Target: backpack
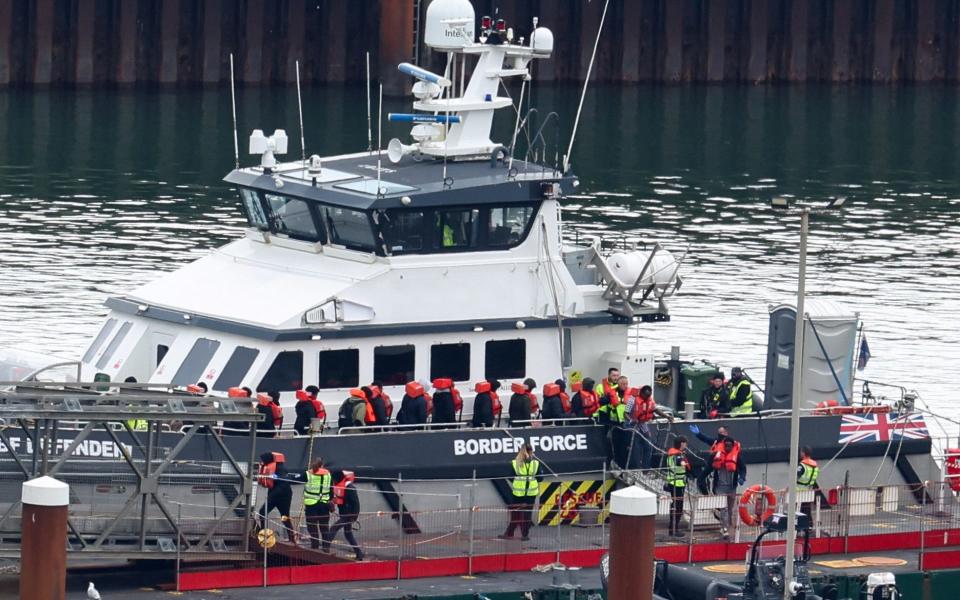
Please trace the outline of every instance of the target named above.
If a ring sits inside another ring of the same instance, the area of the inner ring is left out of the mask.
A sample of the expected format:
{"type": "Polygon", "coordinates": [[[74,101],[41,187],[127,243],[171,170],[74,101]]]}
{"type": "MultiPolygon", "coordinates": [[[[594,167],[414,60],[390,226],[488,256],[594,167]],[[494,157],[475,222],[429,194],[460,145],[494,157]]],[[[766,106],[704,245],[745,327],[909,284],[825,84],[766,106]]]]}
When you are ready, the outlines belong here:
{"type": "Polygon", "coordinates": [[[352,426],[352,407],[349,398],[341,404],[338,413],[338,427],[348,427],[352,426]]]}
{"type": "Polygon", "coordinates": [[[354,397],[348,397],[341,405],[338,412],[338,427],[342,428],[346,427],[363,426],[366,414],[366,403],[354,397]]]}
{"type": "Polygon", "coordinates": [[[359,399],[353,398],[352,421],[351,425],[356,426],[363,426],[366,422],[368,403],[359,399]]]}

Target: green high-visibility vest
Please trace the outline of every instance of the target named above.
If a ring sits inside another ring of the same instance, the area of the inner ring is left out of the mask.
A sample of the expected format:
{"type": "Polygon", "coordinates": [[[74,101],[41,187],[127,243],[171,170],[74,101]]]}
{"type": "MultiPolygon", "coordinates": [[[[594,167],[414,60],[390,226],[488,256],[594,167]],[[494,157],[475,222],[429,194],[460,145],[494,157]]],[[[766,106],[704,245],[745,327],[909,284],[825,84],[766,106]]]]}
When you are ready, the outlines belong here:
{"type": "Polygon", "coordinates": [[[737,415],[753,413],[752,390],[751,383],[745,378],[732,385],[729,392],[731,400],[731,404],[735,400],[741,387],[746,386],[748,390],[747,398],[743,404],[739,406],[733,406],[731,410],[731,415],[737,415]]]}
{"type": "Polygon", "coordinates": [[[304,489],[303,502],[305,506],[313,506],[319,502],[324,503],[328,503],[331,498],[332,477],[329,471],[322,469],[318,474],[311,471],[306,472],[307,481],[304,489]]]}
{"type": "Polygon", "coordinates": [[[538,460],[534,459],[529,461],[523,466],[519,466],[514,458],[511,462],[515,475],[512,486],[512,492],[514,497],[524,497],[537,496],[539,493],[539,483],[536,478],[540,464],[538,460]]]}
{"type": "Polygon", "coordinates": [[[600,405],[593,417],[598,419],[601,414],[609,414],[610,421],[617,423],[621,423],[625,421],[626,409],[624,398],[621,397],[619,389],[615,387],[607,393],[606,388],[604,384],[604,395],[614,394],[618,400],[618,405],[614,407],[610,404],[600,405]]]}
{"type": "Polygon", "coordinates": [[[815,461],[806,458],[809,462],[801,462],[802,473],[800,475],[797,479],[797,484],[799,488],[805,490],[814,489],[819,475],[819,469],[815,461]]]}
{"type": "Polygon", "coordinates": [[[127,420],[127,424],[132,430],[137,431],[148,431],[148,421],[141,419],[131,419],[127,420]]]}
{"type": "Polygon", "coordinates": [[[687,470],[683,460],[683,456],[680,452],[673,454],[668,454],[667,459],[667,481],[669,485],[676,487],[685,487],[687,470]]]}

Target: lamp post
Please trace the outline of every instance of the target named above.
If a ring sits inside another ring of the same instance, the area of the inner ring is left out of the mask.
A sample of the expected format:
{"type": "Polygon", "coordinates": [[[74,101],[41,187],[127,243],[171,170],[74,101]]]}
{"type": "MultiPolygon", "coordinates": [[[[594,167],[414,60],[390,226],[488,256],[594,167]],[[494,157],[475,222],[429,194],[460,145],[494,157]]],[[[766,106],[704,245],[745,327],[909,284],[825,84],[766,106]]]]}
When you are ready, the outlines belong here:
{"type": "MultiPolygon", "coordinates": [[[[788,480],[788,493],[786,502],[787,514],[787,521],[784,587],[784,600],[790,600],[794,597],[791,589],[794,576],[794,565],[796,540],[797,488],[796,475],[799,459],[799,438],[802,386],[802,354],[805,325],[805,314],[804,310],[807,246],[810,213],[821,208],[799,202],[795,209],[800,213],[801,223],[794,345],[790,448],[788,480]]],[[[787,198],[774,198],[771,203],[774,208],[789,209],[791,204],[787,198]]],[[[840,197],[831,200],[823,209],[832,209],[841,207],[846,199],[840,197]]]]}

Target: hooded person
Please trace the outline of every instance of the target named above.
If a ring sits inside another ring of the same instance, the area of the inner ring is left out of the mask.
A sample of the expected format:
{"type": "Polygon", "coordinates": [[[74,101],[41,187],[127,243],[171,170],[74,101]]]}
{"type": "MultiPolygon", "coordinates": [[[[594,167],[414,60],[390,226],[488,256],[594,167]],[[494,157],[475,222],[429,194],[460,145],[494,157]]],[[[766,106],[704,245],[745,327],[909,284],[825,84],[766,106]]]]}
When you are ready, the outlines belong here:
{"type": "Polygon", "coordinates": [[[291,542],[295,541],[295,536],[290,524],[290,511],[292,496],[292,492],[285,463],[284,455],[277,452],[264,452],[260,457],[260,463],[257,480],[259,485],[267,490],[267,498],[258,513],[258,523],[260,530],[267,526],[267,519],[273,510],[277,510],[281,516],[281,523],[287,533],[288,538],[291,542]]]}
{"type": "Polygon", "coordinates": [[[294,430],[300,435],[306,435],[309,433],[311,424],[314,419],[324,419],[326,414],[322,404],[317,398],[320,389],[312,385],[302,390],[298,390],[296,393],[297,402],[295,406],[296,419],[294,425],[294,430]]]}
{"type": "Polygon", "coordinates": [[[372,420],[366,422],[367,425],[374,426],[383,426],[388,424],[389,420],[386,409],[386,405],[379,386],[372,384],[363,388],[369,399],[369,404],[372,411],[372,420]]]}
{"type": "Polygon", "coordinates": [[[385,421],[383,425],[388,425],[394,413],[392,400],[390,396],[383,391],[383,384],[380,380],[375,380],[369,386],[376,397],[379,397],[384,407],[385,417],[385,421]]]}
{"type": "Polygon", "coordinates": [[[571,416],[581,419],[590,419],[599,407],[599,398],[595,390],[595,382],[592,378],[588,377],[580,382],[578,388],[575,384],[574,394],[571,400],[571,416]]]}
{"type": "Polygon", "coordinates": [[[485,427],[489,428],[494,426],[494,414],[493,399],[491,394],[492,384],[488,381],[480,381],[475,386],[475,397],[471,422],[471,426],[476,428],[485,427]]]}
{"type": "Polygon", "coordinates": [[[536,388],[536,382],[531,378],[526,378],[523,383],[515,383],[511,385],[512,394],[508,408],[511,427],[525,427],[530,426],[532,419],[539,407],[535,396],[531,391],[536,388]]]}
{"type": "Polygon", "coordinates": [[[427,422],[427,407],[424,389],[419,382],[413,381],[406,384],[405,389],[405,393],[402,399],[400,408],[397,414],[397,423],[401,425],[421,425],[427,422]]]}
{"type": "Polygon", "coordinates": [[[557,383],[548,383],[543,386],[543,402],[541,416],[544,420],[544,425],[558,425],[563,423],[559,421],[553,421],[553,419],[561,420],[565,417],[564,405],[561,396],[562,391],[560,387],[557,383]]]}
{"type": "Polygon", "coordinates": [[[331,526],[327,537],[323,544],[323,552],[329,552],[331,544],[339,531],[343,530],[345,538],[354,552],[356,560],[361,562],[364,558],[364,554],[353,533],[353,527],[359,516],[361,508],[359,495],[354,484],[355,477],[353,472],[344,470],[334,470],[331,475],[334,483],[333,490],[333,498],[338,511],[338,520],[331,526]]]}
{"type": "Polygon", "coordinates": [[[436,378],[432,383],[434,389],[433,400],[433,423],[454,423],[456,420],[456,404],[453,392],[453,383],[452,379],[446,378],[436,378]]]}
{"type": "Polygon", "coordinates": [[[338,427],[342,428],[351,427],[363,427],[367,413],[367,402],[366,397],[362,389],[358,388],[354,388],[350,390],[348,398],[342,403],[338,412],[338,427]]]}
{"type": "Polygon", "coordinates": [[[257,402],[256,409],[262,418],[257,423],[257,437],[274,437],[276,428],[274,421],[274,406],[271,395],[267,393],[258,393],[256,398],[257,402]]]}

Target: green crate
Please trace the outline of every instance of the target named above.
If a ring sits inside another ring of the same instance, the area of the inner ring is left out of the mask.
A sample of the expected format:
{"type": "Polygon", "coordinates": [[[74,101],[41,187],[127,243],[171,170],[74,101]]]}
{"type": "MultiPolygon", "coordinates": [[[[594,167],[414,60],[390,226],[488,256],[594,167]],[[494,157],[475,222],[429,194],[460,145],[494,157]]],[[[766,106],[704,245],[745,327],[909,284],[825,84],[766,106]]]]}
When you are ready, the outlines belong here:
{"type": "MultiPolygon", "coordinates": [[[[709,385],[709,377],[719,369],[716,365],[709,363],[696,363],[684,365],[680,370],[682,378],[682,385],[681,402],[687,401],[699,405],[700,400],[704,391],[709,385]]],[[[681,411],[683,407],[681,403],[681,411]]]]}

